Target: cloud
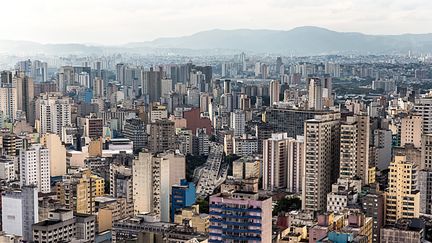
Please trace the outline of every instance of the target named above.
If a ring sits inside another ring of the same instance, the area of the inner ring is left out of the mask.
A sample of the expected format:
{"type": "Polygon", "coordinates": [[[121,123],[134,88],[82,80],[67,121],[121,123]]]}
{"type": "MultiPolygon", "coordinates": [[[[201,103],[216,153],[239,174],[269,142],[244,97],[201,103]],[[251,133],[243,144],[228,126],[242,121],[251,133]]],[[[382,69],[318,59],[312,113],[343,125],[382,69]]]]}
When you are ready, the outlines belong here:
{"type": "Polygon", "coordinates": [[[62,0],[15,0],[2,2],[2,8],[6,10],[0,15],[1,39],[15,39],[45,42],[94,42],[111,44],[150,40],[158,37],[169,36],[189,35],[199,31],[218,28],[226,29],[249,28],[261,28],[287,30],[298,26],[311,25],[324,27],[339,31],[356,31],[375,34],[419,33],[432,32],[432,27],[427,23],[432,23],[432,0],[301,0],[217,0],[121,0],[76,0],[72,1],[62,0]]]}

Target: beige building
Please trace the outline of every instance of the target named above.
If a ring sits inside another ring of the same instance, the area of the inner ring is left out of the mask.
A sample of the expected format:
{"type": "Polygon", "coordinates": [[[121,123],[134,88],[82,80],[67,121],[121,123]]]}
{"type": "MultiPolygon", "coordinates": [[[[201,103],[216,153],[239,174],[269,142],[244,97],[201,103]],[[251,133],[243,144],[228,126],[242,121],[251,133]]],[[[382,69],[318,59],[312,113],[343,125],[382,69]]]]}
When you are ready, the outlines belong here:
{"type": "Polygon", "coordinates": [[[347,121],[341,124],[340,137],[340,170],[339,177],[345,179],[351,179],[356,176],[362,179],[364,184],[368,184],[369,178],[369,149],[370,125],[369,116],[365,115],[357,115],[355,116],[347,117],[347,121]]]}
{"type": "Polygon", "coordinates": [[[278,80],[272,80],[270,83],[269,89],[270,95],[270,105],[274,105],[272,104],[279,102],[280,84],[278,80]]]}
{"type": "Polygon", "coordinates": [[[96,197],[104,195],[104,179],[95,175],[92,175],[90,170],[87,169],[72,175],[68,175],[63,181],[57,182],[56,187],[56,191],[58,199],[63,206],[64,204],[66,208],[73,210],[78,213],[91,214],[95,212],[95,199],[96,197]]]}
{"type": "Polygon", "coordinates": [[[400,133],[401,141],[401,146],[405,146],[405,144],[413,144],[415,147],[420,148],[421,146],[422,137],[423,129],[423,117],[420,115],[409,115],[401,119],[401,135],[400,133]]]}
{"type": "Polygon", "coordinates": [[[187,220],[189,221],[189,225],[193,228],[198,232],[208,232],[208,228],[210,223],[209,220],[209,215],[207,214],[200,214],[199,211],[199,205],[194,205],[191,207],[182,209],[180,213],[176,214],[174,218],[174,223],[177,224],[181,225],[187,220]]]}
{"type": "Polygon", "coordinates": [[[420,193],[416,191],[417,177],[417,166],[410,162],[407,162],[405,156],[395,156],[394,161],[390,165],[389,169],[390,169],[388,177],[389,185],[387,191],[385,192],[386,200],[386,223],[393,224],[399,219],[404,218],[414,218],[419,217],[420,205],[420,193]]]}
{"type": "Polygon", "coordinates": [[[254,157],[251,156],[247,157],[242,157],[234,161],[233,162],[233,177],[236,179],[240,179],[259,178],[260,176],[260,170],[262,162],[262,159],[259,157],[254,157]]]}
{"type": "Polygon", "coordinates": [[[228,133],[224,135],[224,152],[226,155],[230,155],[234,153],[233,146],[233,135],[232,133],[228,133]]]}
{"type": "Polygon", "coordinates": [[[340,113],[330,113],[332,114],[316,115],[314,119],[305,121],[304,130],[305,157],[303,185],[302,196],[302,209],[308,211],[319,211],[326,210],[327,202],[327,195],[331,190],[331,186],[336,180],[339,174],[339,152],[340,148],[339,144],[340,136],[340,113]]]}
{"type": "Polygon", "coordinates": [[[180,180],[185,178],[186,169],[184,156],[173,152],[162,153],[155,155],[145,152],[141,152],[133,162],[133,190],[134,212],[135,214],[144,213],[154,213],[159,216],[162,221],[169,222],[170,204],[171,185],[179,184],[180,180]]]}
{"type": "Polygon", "coordinates": [[[41,144],[45,145],[49,150],[49,157],[51,158],[50,163],[50,176],[52,177],[57,176],[61,176],[66,174],[66,149],[64,145],[62,143],[60,137],[56,134],[52,134],[48,133],[41,136],[41,144]]]}
{"type": "Polygon", "coordinates": [[[98,197],[96,199],[99,205],[99,209],[97,215],[98,228],[98,232],[102,232],[113,229],[112,228],[113,223],[126,218],[133,216],[133,205],[129,204],[125,198],[98,197]]]}

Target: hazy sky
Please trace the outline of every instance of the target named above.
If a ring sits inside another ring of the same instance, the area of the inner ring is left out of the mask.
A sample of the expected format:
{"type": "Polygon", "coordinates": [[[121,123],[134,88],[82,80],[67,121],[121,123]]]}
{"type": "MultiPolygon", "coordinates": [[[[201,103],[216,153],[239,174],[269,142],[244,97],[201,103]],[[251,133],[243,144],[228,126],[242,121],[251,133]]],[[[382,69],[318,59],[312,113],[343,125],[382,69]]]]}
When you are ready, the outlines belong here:
{"type": "Polygon", "coordinates": [[[114,44],[150,40],[160,37],[189,35],[199,31],[213,29],[236,29],[240,28],[288,30],[295,27],[309,25],[318,26],[340,31],[352,31],[375,34],[423,33],[432,32],[432,0],[3,0],[1,4],[0,25],[1,32],[0,39],[36,41],[46,43],[66,43],[76,42],[114,44]]]}

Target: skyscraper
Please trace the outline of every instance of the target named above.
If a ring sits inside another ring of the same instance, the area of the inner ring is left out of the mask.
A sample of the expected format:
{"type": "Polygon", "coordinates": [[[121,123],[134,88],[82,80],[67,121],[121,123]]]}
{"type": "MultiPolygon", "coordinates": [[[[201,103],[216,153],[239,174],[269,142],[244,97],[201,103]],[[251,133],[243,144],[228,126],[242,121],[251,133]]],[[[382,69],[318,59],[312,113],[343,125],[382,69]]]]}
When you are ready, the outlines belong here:
{"type": "Polygon", "coordinates": [[[142,213],[154,213],[159,216],[160,220],[166,222],[170,222],[170,198],[172,186],[178,183],[180,180],[185,178],[186,169],[185,164],[185,157],[182,155],[176,154],[172,152],[162,153],[155,155],[145,152],[141,152],[133,162],[133,192],[134,208],[135,214],[142,213]]]}
{"type": "Polygon", "coordinates": [[[16,87],[17,97],[17,109],[22,111],[25,112],[27,121],[31,124],[35,123],[34,122],[34,113],[33,115],[34,110],[32,108],[32,103],[34,96],[34,88],[33,79],[27,76],[26,76],[22,73],[18,73],[18,75],[14,77],[14,86],[16,87]]]}
{"type": "Polygon", "coordinates": [[[230,126],[234,133],[234,136],[242,136],[245,132],[245,126],[246,124],[245,119],[245,115],[244,111],[240,110],[234,110],[234,111],[229,114],[231,114],[230,119],[230,126]]]}
{"type": "Polygon", "coordinates": [[[71,125],[71,106],[69,98],[63,97],[56,93],[48,93],[40,96],[36,102],[36,117],[39,122],[38,132],[42,133],[54,133],[58,135],[63,139],[62,128],[71,125]]]}
{"type": "Polygon", "coordinates": [[[50,192],[50,164],[49,149],[39,144],[33,144],[30,148],[21,150],[19,159],[20,161],[20,186],[29,185],[33,185],[37,186],[39,192],[48,193],[50,192]]]}
{"type": "Polygon", "coordinates": [[[398,220],[404,218],[415,218],[419,217],[420,205],[420,192],[416,189],[417,181],[417,166],[411,162],[407,161],[405,156],[395,156],[394,161],[391,161],[389,175],[389,186],[385,194],[386,202],[386,224],[394,224],[398,220]]]}
{"type": "Polygon", "coordinates": [[[154,70],[152,66],[149,71],[143,71],[142,73],[143,77],[142,78],[142,93],[145,98],[146,101],[151,102],[157,102],[159,101],[161,96],[162,86],[161,81],[163,76],[163,72],[160,67],[158,70],[154,70]]]}
{"type": "Polygon", "coordinates": [[[401,121],[401,127],[400,136],[401,142],[400,146],[402,147],[406,144],[413,144],[415,148],[416,147],[419,148],[421,147],[421,143],[423,130],[423,117],[420,115],[409,115],[407,116],[402,118],[401,121]]]}
{"type": "Polygon", "coordinates": [[[301,191],[301,187],[303,170],[303,138],[299,136],[296,141],[294,138],[288,137],[286,133],[281,133],[277,134],[272,134],[272,137],[263,141],[263,190],[274,190],[286,188],[289,192],[298,193],[301,191]]]}
{"type": "Polygon", "coordinates": [[[270,105],[274,105],[272,104],[279,102],[280,86],[280,84],[278,80],[272,80],[270,83],[269,91],[270,93],[270,105]]]}
{"type": "Polygon", "coordinates": [[[170,121],[166,119],[158,120],[150,124],[150,132],[149,145],[151,152],[155,153],[162,152],[169,150],[175,149],[175,133],[174,122],[170,121]]]}
{"type": "Polygon", "coordinates": [[[43,144],[47,149],[48,147],[50,161],[49,159],[49,163],[50,173],[49,175],[52,177],[62,176],[66,174],[66,149],[62,142],[60,138],[61,137],[56,134],[52,134],[48,133],[47,134],[43,134],[41,138],[41,144],[43,144]]]}
{"type": "Polygon", "coordinates": [[[335,113],[324,115],[317,115],[315,119],[307,120],[304,127],[305,161],[305,174],[302,195],[302,209],[309,211],[320,211],[326,209],[327,195],[331,190],[331,185],[336,182],[339,174],[339,169],[340,117],[340,113],[335,113]]]}
{"type": "Polygon", "coordinates": [[[323,92],[321,80],[318,78],[308,78],[307,82],[308,92],[308,107],[309,109],[318,110],[322,110],[323,108],[323,92]]]}
{"type": "Polygon", "coordinates": [[[4,118],[6,118],[12,121],[16,118],[17,112],[17,100],[18,102],[17,91],[15,87],[14,87],[10,84],[5,84],[2,86],[0,86],[0,109],[3,113],[4,118]]]}
{"type": "Polygon", "coordinates": [[[365,115],[347,116],[347,120],[341,124],[340,138],[340,172],[339,177],[345,179],[352,179],[355,177],[361,178],[364,184],[368,184],[369,155],[369,147],[370,127],[369,116],[365,115]]]}

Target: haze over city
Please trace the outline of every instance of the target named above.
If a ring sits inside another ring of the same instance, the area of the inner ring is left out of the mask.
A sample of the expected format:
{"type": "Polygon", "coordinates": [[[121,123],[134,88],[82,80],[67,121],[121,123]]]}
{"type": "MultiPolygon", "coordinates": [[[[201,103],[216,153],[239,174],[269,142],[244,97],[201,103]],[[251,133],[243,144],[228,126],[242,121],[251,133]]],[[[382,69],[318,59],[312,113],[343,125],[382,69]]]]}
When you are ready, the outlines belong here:
{"type": "Polygon", "coordinates": [[[44,43],[94,43],[110,45],[153,40],[162,37],[173,37],[190,35],[200,31],[216,29],[257,29],[288,30],[301,26],[316,26],[344,32],[359,32],[367,34],[386,34],[425,33],[432,32],[431,21],[432,2],[427,0],[413,0],[409,1],[399,0],[305,0],[301,1],[293,0],[239,0],[235,1],[225,0],[216,1],[204,0],[165,0],[155,1],[125,0],[121,1],[113,0],[76,0],[72,2],[51,0],[36,1],[30,0],[18,0],[16,1],[3,1],[1,6],[4,10],[0,16],[0,26],[3,31],[0,39],[34,41],[44,43]]]}
{"type": "Polygon", "coordinates": [[[0,25],[0,243],[345,243],[431,243],[432,236],[432,0],[218,0],[73,0],[9,0],[1,3],[0,25]]]}

